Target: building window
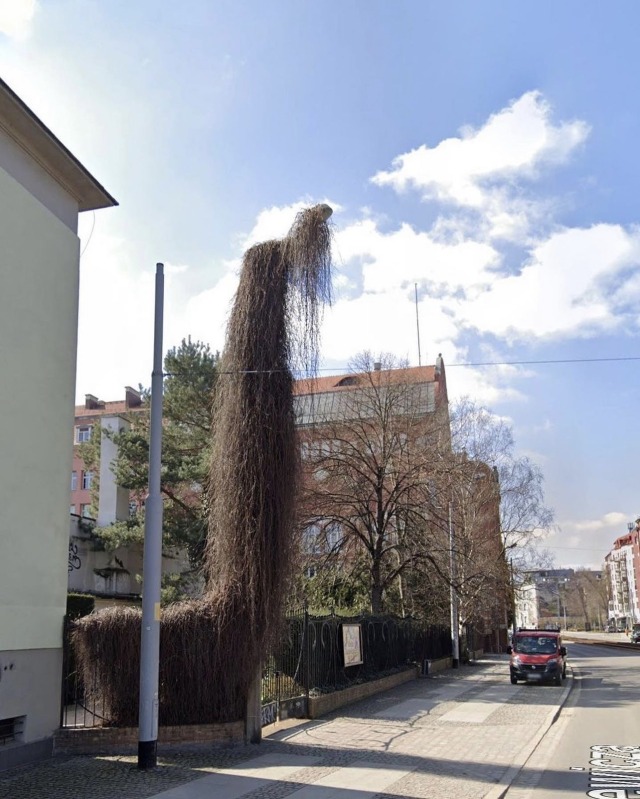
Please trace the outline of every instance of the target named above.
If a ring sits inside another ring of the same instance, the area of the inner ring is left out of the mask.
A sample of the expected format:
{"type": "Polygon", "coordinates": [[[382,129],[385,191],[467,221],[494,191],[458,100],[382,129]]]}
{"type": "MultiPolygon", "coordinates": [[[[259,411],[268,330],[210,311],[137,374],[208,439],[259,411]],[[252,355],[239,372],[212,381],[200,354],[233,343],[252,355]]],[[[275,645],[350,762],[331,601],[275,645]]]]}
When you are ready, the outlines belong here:
{"type": "Polygon", "coordinates": [[[81,443],[89,441],[91,435],[92,427],[91,425],[86,425],[82,426],[75,427],[76,433],[75,443],[81,443]]]}
{"type": "Polygon", "coordinates": [[[326,531],[326,539],[328,548],[333,551],[337,549],[342,541],[342,535],[341,526],[335,522],[327,526],[326,531]]]}
{"type": "Polygon", "coordinates": [[[72,471],[71,478],[71,491],[73,491],[77,490],[78,484],[78,475],[76,471],[72,471]]]}
{"type": "Polygon", "coordinates": [[[322,550],[320,539],[320,529],[318,525],[312,524],[307,527],[303,532],[302,542],[303,550],[306,554],[321,554],[322,550]]]}
{"type": "Polygon", "coordinates": [[[80,514],[81,516],[86,518],[91,516],[90,510],[91,506],[88,502],[87,504],[81,504],[80,507],[80,514]]]}
{"type": "Polygon", "coordinates": [[[87,490],[91,488],[92,484],[93,476],[93,472],[89,471],[82,472],[82,489],[87,490]]]}
{"type": "Polygon", "coordinates": [[[70,514],[75,514],[76,512],[76,506],[75,504],[71,504],[70,507],[70,514]]]}

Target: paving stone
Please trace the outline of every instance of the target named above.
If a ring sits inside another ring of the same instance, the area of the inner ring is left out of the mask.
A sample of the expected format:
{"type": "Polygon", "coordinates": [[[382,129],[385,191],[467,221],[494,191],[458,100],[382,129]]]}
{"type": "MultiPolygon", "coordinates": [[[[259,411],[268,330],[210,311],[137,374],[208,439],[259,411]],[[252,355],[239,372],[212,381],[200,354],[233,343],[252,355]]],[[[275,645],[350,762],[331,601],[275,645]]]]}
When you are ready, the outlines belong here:
{"type": "MultiPolygon", "coordinates": [[[[336,796],[351,794],[381,799],[413,798],[418,799],[481,799],[494,788],[557,707],[565,692],[551,686],[519,686],[509,691],[507,657],[487,657],[479,664],[415,681],[329,714],[326,718],[268,735],[260,746],[213,748],[202,744],[161,753],[157,770],[138,771],[135,756],[119,757],[66,756],[0,774],[0,799],[146,799],[219,770],[243,768],[243,763],[265,755],[278,756],[302,755],[317,758],[313,765],[298,771],[288,780],[271,782],[243,795],[243,799],[304,799],[309,785],[318,796],[333,790],[336,796]],[[373,797],[370,790],[332,788],[337,779],[349,782],[353,777],[379,767],[388,783],[377,786],[380,792],[373,797]],[[478,712],[464,714],[465,704],[478,712]],[[482,711],[481,702],[487,702],[486,712],[482,711]]],[[[197,793],[197,786],[193,785],[189,793],[197,793]]]]}

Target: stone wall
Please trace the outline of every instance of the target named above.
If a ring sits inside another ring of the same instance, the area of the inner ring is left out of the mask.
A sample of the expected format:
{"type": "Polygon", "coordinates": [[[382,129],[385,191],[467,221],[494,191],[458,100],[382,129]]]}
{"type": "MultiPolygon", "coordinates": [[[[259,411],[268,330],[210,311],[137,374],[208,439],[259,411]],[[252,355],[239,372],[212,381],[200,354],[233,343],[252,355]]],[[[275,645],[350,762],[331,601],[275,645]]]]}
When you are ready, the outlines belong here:
{"type": "Polygon", "coordinates": [[[376,680],[351,686],[340,691],[314,697],[309,697],[308,706],[308,718],[313,719],[318,718],[336,709],[392,688],[417,678],[419,672],[415,667],[405,671],[376,680]]]}
{"type": "MultiPolygon", "coordinates": [[[[120,728],[110,727],[96,727],[92,728],[64,728],[57,731],[54,738],[54,754],[104,754],[137,752],[139,731],[137,727],[120,728]]],[[[183,744],[210,743],[214,745],[244,743],[244,721],[237,721],[228,723],[160,727],[158,733],[158,747],[183,744]]]]}

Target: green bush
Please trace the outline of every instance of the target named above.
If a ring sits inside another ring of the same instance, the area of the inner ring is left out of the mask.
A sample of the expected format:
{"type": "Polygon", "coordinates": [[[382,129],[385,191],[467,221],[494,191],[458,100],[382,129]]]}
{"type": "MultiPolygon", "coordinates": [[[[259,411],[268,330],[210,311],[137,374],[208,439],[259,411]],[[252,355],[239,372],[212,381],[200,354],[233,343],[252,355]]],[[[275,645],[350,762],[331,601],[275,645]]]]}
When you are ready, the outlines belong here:
{"type": "Polygon", "coordinates": [[[67,600],[66,612],[68,620],[74,620],[89,614],[94,610],[95,604],[95,597],[89,594],[73,593],[67,593],[67,600]]]}

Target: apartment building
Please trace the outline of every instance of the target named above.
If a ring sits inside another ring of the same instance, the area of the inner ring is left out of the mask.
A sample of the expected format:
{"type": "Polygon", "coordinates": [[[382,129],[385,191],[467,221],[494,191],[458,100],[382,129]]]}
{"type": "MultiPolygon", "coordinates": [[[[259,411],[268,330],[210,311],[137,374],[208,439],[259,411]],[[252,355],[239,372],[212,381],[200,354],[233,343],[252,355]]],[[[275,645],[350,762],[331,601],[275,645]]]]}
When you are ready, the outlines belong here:
{"type": "Polygon", "coordinates": [[[101,429],[119,430],[128,429],[130,414],[139,411],[142,406],[142,398],[140,392],[126,385],[124,391],[125,395],[123,400],[103,401],[90,394],[85,395],[85,404],[75,407],[73,434],[73,460],[70,481],[70,498],[69,513],[83,517],[100,516],[100,523],[109,523],[118,519],[127,519],[129,512],[129,494],[116,486],[109,466],[116,452],[107,440],[103,440],[104,448],[101,459],[100,472],[104,471],[100,483],[105,485],[101,492],[102,514],[97,507],[92,509],[95,498],[94,483],[98,475],[86,468],[80,453],[80,445],[89,440],[97,424],[101,429]]]}
{"type": "Polygon", "coordinates": [[[640,622],[640,608],[638,592],[638,577],[640,573],[640,518],[633,523],[628,523],[628,532],[616,539],[610,552],[606,555],[604,566],[609,582],[609,622],[618,629],[625,629],[636,623],[640,622]]]}
{"type": "MultiPolygon", "coordinates": [[[[123,601],[136,602],[140,600],[142,583],[143,547],[139,544],[119,547],[114,550],[104,548],[93,532],[94,526],[103,527],[129,519],[145,500],[116,483],[112,465],[117,456],[117,445],[108,434],[126,431],[130,428],[132,416],[142,411],[143,403],[140,392],[126,385],[123,400],[103,401],[90,394],[86,395],[84,405],[76,406],[73,432],[74,452],[71,476],[68,581],[68,591],[90,593],[96,597],[98,607],[123,601]],[[88,468],[81,458],[81,447],[98,430],[100,435],[100,459],[95,473],[88,468]]],[[[187,552],[165,548],[162,559],[162,574],[179,573],[190,569],[187,552]]]]}

